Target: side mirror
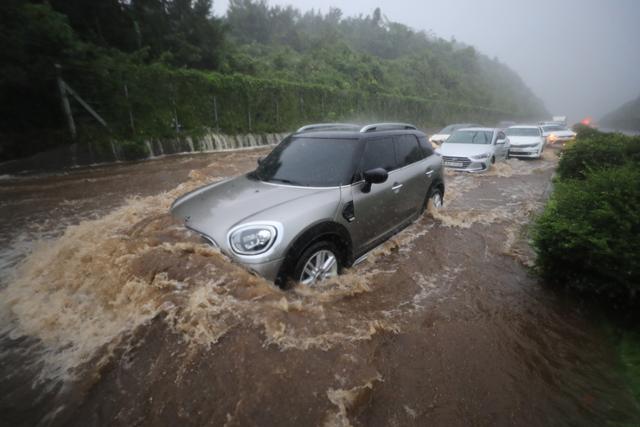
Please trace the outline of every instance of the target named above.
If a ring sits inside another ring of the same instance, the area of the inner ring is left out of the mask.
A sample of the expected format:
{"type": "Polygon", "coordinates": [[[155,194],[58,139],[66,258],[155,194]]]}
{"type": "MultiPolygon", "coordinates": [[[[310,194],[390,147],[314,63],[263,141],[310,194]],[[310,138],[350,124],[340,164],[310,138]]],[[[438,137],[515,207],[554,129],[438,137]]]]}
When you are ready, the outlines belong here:
{"type": "Polygon", "coordinates": [[[262,164],[263,160],[264,161],[265,158],[266,157],[262,156],[258,158],[257,161],[258,165],[262,164]]]}
{"type": "Polygon", "coordinates": [[[496,141],[496,145],[497,144],[501,145],[506,143],[506,139],[499,139],[496,141]]]}
{"type": "Polygon", "coordinates": [[[376,169],[371,169],[364,172],[364,176],[365,184],[362,188],[362,192],[366,193],[370,192],[372,184],[377,184],[385,182],[388,178],[388,172],[383,168],[374,168],[376,169]]]}

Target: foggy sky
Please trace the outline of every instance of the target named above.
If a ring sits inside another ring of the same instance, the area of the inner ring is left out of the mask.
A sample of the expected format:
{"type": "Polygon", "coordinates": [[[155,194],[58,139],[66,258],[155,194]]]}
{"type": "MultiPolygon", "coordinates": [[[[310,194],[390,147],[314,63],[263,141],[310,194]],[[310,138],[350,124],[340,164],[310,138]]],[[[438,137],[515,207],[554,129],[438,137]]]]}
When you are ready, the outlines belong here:
{"type": "MultiPolygon", "coordinates": [[[[268,0],[271,5],[291,5],[304,11],[314,8],[327,12],[330,6],[339,7],[345,16],[369,14],[378,6],[391,21],[399,22],[419,30],[430,30],[438,36],[448,39],[453,36],[459,41],[472,45],[489,56],[496,56],[519,74],[527,85],[543,100],[550,113],[557,115],[568,115],[572,122],[587,116],[597,118],[640,95],[640,0],[388,0],[268,0]]],[[[228,0],[214,0],[215,15],[222,15],[226,12],[228,0]]]]}

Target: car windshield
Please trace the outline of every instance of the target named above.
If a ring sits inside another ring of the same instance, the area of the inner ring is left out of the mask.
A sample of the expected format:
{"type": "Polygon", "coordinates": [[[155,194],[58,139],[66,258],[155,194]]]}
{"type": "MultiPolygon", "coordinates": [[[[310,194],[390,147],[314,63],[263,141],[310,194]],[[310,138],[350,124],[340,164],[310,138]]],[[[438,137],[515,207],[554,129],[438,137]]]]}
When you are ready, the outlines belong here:
{"type": "Polygon", "coordinates": [[[505,130],[505,132],[507,136],[539,136],[540,134],[538,129],[536,128],[509,128],[505,130]]]}
{"type": "Polygon", "coordinates": [[[292,185],[320,187],[332,187],[351,183],[353,172],[355,150],[358,148],[357,140],[347,139],[333,139],[306,137],[288,137],[275,148],[261,163],[253,174],[255,178],[267,182],[282,183],[292,185]]]}
{"type": "Polygon", "coordinates": [[[561,126],[552,125],[550,126],[545,126],[543,127],[544,131],[560,131],[565,130],[567,129],[561,126]]]}
{"type": "Polygon", "coordinates": [[[454,132],[446,141],[447,144],[452,143],[475,144],[491,144],[493,135],[493,131],[473,130],[460,130],[454,132]]]}

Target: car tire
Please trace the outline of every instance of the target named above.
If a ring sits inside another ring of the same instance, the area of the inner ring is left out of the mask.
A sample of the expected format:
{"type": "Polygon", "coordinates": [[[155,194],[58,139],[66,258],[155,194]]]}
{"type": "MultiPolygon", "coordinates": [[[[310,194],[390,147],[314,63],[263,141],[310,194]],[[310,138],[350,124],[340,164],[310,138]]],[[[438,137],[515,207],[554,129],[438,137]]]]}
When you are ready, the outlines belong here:
{"type": "Polygon", "coordinates": [[[303,285],[311,286],[315,286],[322,280],[337,276],[341,271],[343,266],[341,253],[335,244],[329,241],[321,241],[313,244],[303,251],[302,255],[298,259],[292,273],[292,278],[296,281],[303,285]],[[317,271],[320,265],[328,263],[331,257],[333,259],[333,263],[326,271],[322,272],[317,271]]]}
{"type": "Polygon", "coordinates": [[[443,207],[444,203],[444,196],[441,189],[436,187],[432,190],[427,202],[431,201],[432,205],[435,209],[439,209],[443,207]]]}

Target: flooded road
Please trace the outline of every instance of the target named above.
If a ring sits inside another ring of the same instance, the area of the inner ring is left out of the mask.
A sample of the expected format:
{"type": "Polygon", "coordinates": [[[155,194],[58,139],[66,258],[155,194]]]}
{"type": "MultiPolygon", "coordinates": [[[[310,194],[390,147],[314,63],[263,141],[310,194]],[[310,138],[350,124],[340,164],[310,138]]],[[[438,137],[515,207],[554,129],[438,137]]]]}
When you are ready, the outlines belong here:
{"type": "Polygon", "coordinates": [[[6,425],[400,425],[597,425],[640,422],[640,412],[620,374],[619,364],[605,334],[576,306],[539,285],[528,270],[534,258],[527,242],[526,226],[547,195],[557,158],[551,150],[539,161],[508,160],[486,175],[447,174],[445,208],[429,213],[376,250],[364,262],[320,289],[296,288],[285,292],[237,266],[168,217],[167,210],[175,197],[204,184],[249,171],[266,151],[260,150],[171,157],[135,164],[124,164],[72,171],[67,174],[0,180],[0,258],[2,272],[0,296],[0,416],[6,425]]]}

